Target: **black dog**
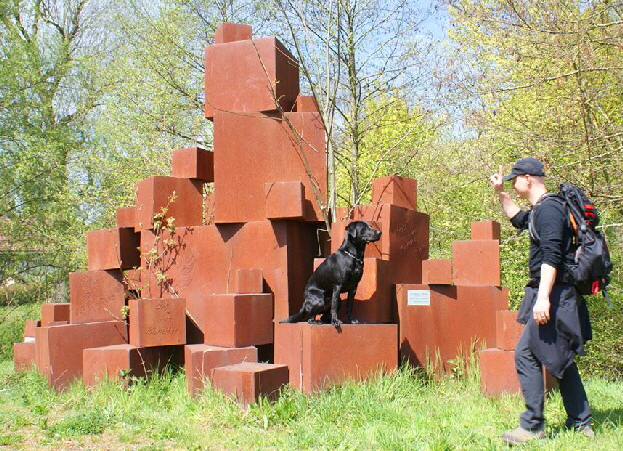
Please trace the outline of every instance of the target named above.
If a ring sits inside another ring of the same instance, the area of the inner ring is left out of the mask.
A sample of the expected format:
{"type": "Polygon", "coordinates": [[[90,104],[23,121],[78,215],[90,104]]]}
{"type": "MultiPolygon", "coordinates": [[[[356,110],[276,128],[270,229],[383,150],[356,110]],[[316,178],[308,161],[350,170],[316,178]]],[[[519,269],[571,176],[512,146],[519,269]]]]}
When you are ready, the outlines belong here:
{"type": "Polygon", "coordinates": [[[310,323],[320,323],[314,319],[316,315],[322,314],[321,323],[330,323],[339,330],[341,322],[337,317],[340,300],[340,293],[348,292],[346,316],[351,324],[359,323],[352,315],[354,297],[358,284],[362,278],[364,263],[364,251],[367,243],[379,240],[381,235],[380,231],[372,228],[367,222],[357,221],[349,224],[346,228],[347,233],[341,246],[336,252],[328,256],[318,267],[310,277],[305,288],[303,305],[299,312],[280,322],[293,323],[306,320],[310,323]]]}

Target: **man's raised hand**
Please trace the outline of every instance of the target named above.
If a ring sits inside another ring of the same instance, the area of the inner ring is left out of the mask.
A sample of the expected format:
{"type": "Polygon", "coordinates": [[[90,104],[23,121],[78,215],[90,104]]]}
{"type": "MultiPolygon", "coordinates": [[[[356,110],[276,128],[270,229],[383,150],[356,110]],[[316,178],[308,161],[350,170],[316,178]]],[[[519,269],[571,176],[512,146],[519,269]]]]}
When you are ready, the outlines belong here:
{"type": "Polygon", "coordinates": [[[490,180],[491,184],[495,191],[499,192],[503,190],[503,167],[501,166],[500,165],[498,173],[494,174],[490,177],[490,180]]]}

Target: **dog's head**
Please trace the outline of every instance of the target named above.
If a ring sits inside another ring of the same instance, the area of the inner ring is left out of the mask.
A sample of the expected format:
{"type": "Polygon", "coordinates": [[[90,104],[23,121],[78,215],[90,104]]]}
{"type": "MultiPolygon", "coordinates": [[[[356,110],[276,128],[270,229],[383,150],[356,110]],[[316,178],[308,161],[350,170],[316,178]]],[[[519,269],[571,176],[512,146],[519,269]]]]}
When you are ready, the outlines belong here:
{"type": "Polygon", "coordinates": [[[353,241],[366,243],[378,241],[381,236],[381,231],[373,228],[366,222],[362,221],[355,221],[348,224],[345,229],[349,238],[353,241]]]}

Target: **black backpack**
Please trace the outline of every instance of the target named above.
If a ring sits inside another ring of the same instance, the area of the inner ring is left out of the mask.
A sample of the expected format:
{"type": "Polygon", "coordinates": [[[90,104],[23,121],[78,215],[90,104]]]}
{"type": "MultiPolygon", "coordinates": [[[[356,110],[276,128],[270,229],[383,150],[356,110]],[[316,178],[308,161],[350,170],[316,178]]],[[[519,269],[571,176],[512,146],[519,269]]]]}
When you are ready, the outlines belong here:
{"type": "MultiPolygon", "coordinates": [[[[564,183],[559,186],[559,193],[548,197],[557,199],[564,204],[569,214],[569,222],[575,233],[575,243],[576,247],[574,264],[565,263],[565,269],[564,280],[574,285],[582,295],[589,295],[601,292],[612,307],[606,288],[610,281],[610,273],[613,269],[608,248],[605,238],[601,232],[595,229],[599,222],[599,215],[593,204],[581,189],[568,183],[564,183]]],[[[539,238],[534,229],[533,217],[531,214],[530,233],[537,242],[539,238]]]]}

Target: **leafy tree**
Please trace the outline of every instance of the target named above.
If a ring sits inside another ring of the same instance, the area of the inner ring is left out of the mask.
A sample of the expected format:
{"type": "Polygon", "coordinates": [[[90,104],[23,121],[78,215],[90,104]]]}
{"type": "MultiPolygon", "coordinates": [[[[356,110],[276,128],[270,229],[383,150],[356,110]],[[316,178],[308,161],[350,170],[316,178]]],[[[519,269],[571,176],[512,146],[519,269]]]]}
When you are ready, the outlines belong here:
{"type": "MultiPolygon", "coordinates": [[[[535,156],[545,162],[550,190],[556,191],[558,182],[572,182],[585,189],[602,212],[602,227],[608,238],[615,265],[611,292],[615,295],[615,310],[609,310],[595,297],[589,301],[597,331],[593,345],[599,352],[587,362],[594,368],[618,368],[611,357],[620,352],[612,338],[621,334],[620,328],[612,330],[611,316],[620,316],[621,273],[619,252],[623,244],[623,198],[620,194],[623,187],[621,141],[623,134],[621,91],[623,68],[621,52],[623,24],[620,2],[568,0],[563,1],[507,0],[450,0],[449,4],[454,20],[453,37],[458,48],[457,57],[466,68],[454,86],[461,104],[467,112],[465,117],[477,137],[472,141],[476,153],[492,172],[502,163],[508,171],[512,162],[524,156],[535,156]]],[[[521,297],[520,282],[525,278],[519,268],[525,264],[525,258],[517,259],[527,244],[513,237],[507,228],[503,245],[503,267],[510,270],[504,282],[513,289],[515,306],[521,297]]]]}
{"type": "Polygon", "coordinates": [[[411,38],[416,35],[420,24],[429,14],[425,9],[405,0],[385,2],[370,0],[359,2],[344,0],[325,2],[313,0],[296,1],[290,0],[273,0],[289,30],[289,43],[300,62],[305,85],[318,101],[327,131],[329,194],[329,207],[337,205],[337,188],[336,174],[340,171],[349,178],[348,204],[355,205],[360,203],[362,195],[361,189],[367,185],[359,167],[366,133],[372,128],[366,122],[366,104],[375,101],[379,102],[381,94],[400,88],[411,93],[418,74],[420,54],[416,50],[418,42],[411,38]],[[346,164],[344,171],[338,168],[346,164]]]}
{"type": "Polygon", "coordinates": [[[88,147],[89,139],[83,128],[84,121],[97,102],[100,93],[91,83],[105,39],[99,36],[95,25],[99,11],[89,0],[58,1],[28,1],[14,2],[5,0],[0,3],[0,63],[0,166],[0,235],[4,242],[0,255],[2,266],[0,285],[10,281],[25,281],[34,274],[40,279],[78,266],[81,258],[74,250],[81,245],[85,221],[88,217],[88,207],[79,201],[82,189],[87,180],[81,178],[75,165],[76,157],[88,147]]]}
{"type": "Polygon", "coordinates": [[[404,98],[397,95],[380,95],[378,100],[370,98],[364,106],[363,119],[359,125],[363,134],[361,141],[358,162],[350,162],[351,154],[341,154],[338,159],[338,203],[349,204],[353,178],[358,180],[357,192],[361,194],[357,204],[370,202],[371,185],[374,178],[392,175],[399,175],[407,177],[416,177],[421,173],[421,169],[429,166],[433,156],[430,151],[432,144],[438,137],[438,123],[433,122],[423,110],[409,106],[404,98]],[[355,178],[351,173],[354,167],[359,172],[355,178]]]}

